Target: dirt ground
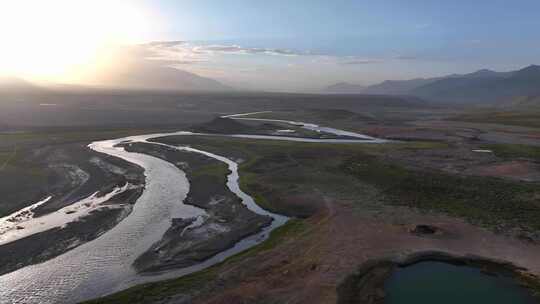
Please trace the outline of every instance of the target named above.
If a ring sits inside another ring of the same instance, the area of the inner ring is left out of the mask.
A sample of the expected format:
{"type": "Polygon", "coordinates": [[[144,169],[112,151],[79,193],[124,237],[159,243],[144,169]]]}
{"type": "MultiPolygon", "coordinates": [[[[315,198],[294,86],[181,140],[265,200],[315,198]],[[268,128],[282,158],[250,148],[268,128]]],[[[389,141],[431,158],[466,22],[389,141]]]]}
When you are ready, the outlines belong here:
{"type": "MultiPolygon", "coordinates": [[[[427,142],[403,144],[395,143],[388,147],[363,148],[344,146],[335,149],[324,146],[261,142],[192,137],[163,138],[158,141],[181,145],[186,144],[245,161],[241,171],[244,190],[260,199],[258,202],[278,212],[302,210],[307,212],[296,213],[302,228],[279,238],[276,246],[246,254],[194,276],[134,289],[93,303],[297,303],[337,303],[338,287],[344,280],[367,262],[380,259],[399,260],[416,254],[438,252],[460,257],[477,256],[483,259],[511,263],[533,277],[540,276],[540,246],[531,239],[519,238],[506,231],[475,224],[463,218],[451,217],[441,212],[397,206],[382,189],[367,182],[371,173],[362,181],[336,171],[341,161],[347,161],[343,154],[355,155],[367,151],[376,155],[381,164],[398,165],[422,174],[426,172],[466,178],[471,175],[481,179],[488,176],[503,180],[505,185],[520,185],[524,175],[536,162],[533,158],[526,160],[511,157],[498,151],[488,153],[472,151],[491,142],[479,142],[468,137],[456,136],[456,142],[427,142]],[[413,231],[419,224],[437,228],[438,234],[420,234],[413,231]]],[[[434,186],[433,200],[443,199],[445,195],[436,192],[453,190],[434,186]]],[[[360,157],[359,164],[375,160],[365,156],[360,157]]],[[[426,191],[419,186],[409,191],[426,191]]],[[[489,212],[480,205],[479,212],[489,212]]]]}
{"type": "Polygon", "coordinates": [[[299,236],[284,243],[272,250],[250,258],[239,264],[221,270],[221,279],[227,286],[212,296],[199,298],[196,303],[337,303],[337,286],[365,262],[383,257],[392,258],[416,253],[433,251],[444,252],[459,256],[475,255],[494,260],[508,261],[526,269],[533,274],[540,275],[540,246],[534,245],[497,235],[459,220],[442,216],[426,215],[403,209],[390,209],[377,213],[361,211],[347,202],[334,201],[326,199],[326,210],[307,220],[308,228],[299,236]],[[410,229],[418,224],[426,224],[438,227],[445,233],[441,236],[419,236],[411,233],[410,229]]]}
{"type": "Polygon", "coordinates": [[[497,177],[504,177],[516,180],[531,182],[536,182],[540,181],[540,168],[539,164],[533,162],[520,160],[516,160],[514,161],[502,162],[488,165],[472,167],[464,171],[465,173],[475,175],[497,177]]]}

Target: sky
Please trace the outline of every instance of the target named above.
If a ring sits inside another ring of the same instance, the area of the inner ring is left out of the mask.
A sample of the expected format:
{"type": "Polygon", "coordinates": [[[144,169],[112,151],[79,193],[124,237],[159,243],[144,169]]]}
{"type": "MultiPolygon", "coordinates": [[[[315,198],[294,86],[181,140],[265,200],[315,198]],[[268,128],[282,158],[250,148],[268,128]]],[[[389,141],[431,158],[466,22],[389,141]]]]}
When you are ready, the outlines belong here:
{"type": "MultiPolygon", "coordinates": [[[[63,64],[73,71],[76,66],[89,66],[92,61],[113,53],[110,41],[115,41],[114,45],[134,45],[145,50],[143,59],[213,78],[236,88],[281,91],[311,91],[339,82],[369,85],[388,79],[404,79],[470,72],[484,68],[505,71],[540,62],[540,1],[536,0],[467,0],[442,1],[432,0],[384,0],[374,1],[352,0],[281,0],[265,1],[243,0],[96,0],[92,1],[80,0],[0,0],[0,38],[13,34],[27,43],[21,45],[2,39],[4,45],[11,45],[11,56],[18,56],[22,48],[26,60],[33,58],[27,66],[43,66],[44,55],[61,54],[53,63],[57,67],[63,64]],[[46,3],[46,7],[37,10],[43,17],[32,15],[25,7],[37,3],[46,3]],[[68,53],[86,53],[80,58],[72,58],[69,64],[62,62],[68,53]],[[53,46],[41,55],[39,48],[29,49],[37,43],[53,46]],[[14,3],[28,2],[23,8],[13,12],[14,3]],[[50,28],[39,29],[55,20],[63,21],[50,28]],[[15,16],[14,21],[3,21],[2,11],[6,16],[15,16]],[[63,33],[51,41],[48,36],[57,32],[63,33]],[[69,21],[62,13],[73,16],[69,21]],[[44,18],[41,23],[29,21],[44,18]],[[67,22],[71,31],[65,33],[67,22]],[[18,27],[26,28],[20,34],[18,27]]],[[[31,68],[23,69],[9,59],[10,53],[2,55],[0,47],[0,68],[11,62],[11,69],[19,74],[32,75],[31,68]]],[[[41,72],[43,78],[52,78],[52,71],[41,72]]],[[[71,75],[62,80],[78,78],[71,75]]]]}

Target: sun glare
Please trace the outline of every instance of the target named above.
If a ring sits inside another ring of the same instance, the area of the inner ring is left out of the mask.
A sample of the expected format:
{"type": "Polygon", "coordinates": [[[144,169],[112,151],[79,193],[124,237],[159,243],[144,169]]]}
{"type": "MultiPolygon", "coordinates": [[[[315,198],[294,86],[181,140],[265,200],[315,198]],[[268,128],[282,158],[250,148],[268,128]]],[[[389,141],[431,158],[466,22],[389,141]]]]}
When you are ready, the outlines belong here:
{"type": "Polygon", "coordinates": [[[4,74],[45,81],[63,81],[70,82],[80,77],[84,70],[99,64],[102,57],[106,57],[108,53],[120,45],[140,42],[149,31],[149,20],[143,9],[135,6],[132,2],[117,0],[53,0],[49,1],[37,0],[0,0],[0,74],[4,74]]]}

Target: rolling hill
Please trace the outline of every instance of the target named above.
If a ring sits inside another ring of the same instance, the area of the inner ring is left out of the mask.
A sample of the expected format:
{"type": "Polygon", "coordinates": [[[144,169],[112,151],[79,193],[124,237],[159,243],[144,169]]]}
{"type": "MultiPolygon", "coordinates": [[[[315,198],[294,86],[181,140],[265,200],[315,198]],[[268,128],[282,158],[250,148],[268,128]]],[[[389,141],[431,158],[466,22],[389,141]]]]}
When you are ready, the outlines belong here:
{"type": "Polygon", "coordinates": [[[453,102],[479,102],[490,103],[504,101],[517,96],[521,96],[536,95],[540,93],[540,66],[533,65],[514,72],[499,73],[487,70],[483,70],[470,74],[442,79],[411,90],[410,94],[431,100],[453,102]]]}
{"type": "Polygon", "coordinates": [[[517,97],[528,96],[540,96],[540,66],[532,65],[516,71],[506,72],[497,72],[485,69],[477,71],[473,73],[460,75],[451,75],[435,78],[426,78],[398,81],[386,81],[376,85],[370,86],[362,91],[363,94],[398,95],[410,95],[422,98],[430,101],[464,103],[504,103],[509,102],[517,97]]]}
{"type": "Polygon", "coordinates": [[[43,90],[43,88],[36,85],[20,78],[7,76],[0,76],[0,93],[16,93],[37,92],[43,90]]]}
{"type": "Polygon", "coordinates": [[[200,76],[193,73],[171,67],[158,65],[148,62],[139,62],[136,64],[126,64],[122,70],[114,70],[107,73],[103,73],[99,78],[99,84],[107,86],[131,89],[150,89],[161,90],[184,91],[229,91],[233,89],[213,79],[200,76]]]}
{"type": "Polygon", "coordinates": [[[408,95],[414,89],[423,86],[441,79],[442,78],[417,78],[419,79],[403,80],[389,80],[382,82],[382,83],[367,87],[362,93],[366,94],[387,95],[408,95]]]}
{"type": "Polygon", "coordinates": [[[343,82],[342,82],[326,87],[323,91],[323,93],[334,94],[354,94],[363,93],[365,86],[343,82]]]}

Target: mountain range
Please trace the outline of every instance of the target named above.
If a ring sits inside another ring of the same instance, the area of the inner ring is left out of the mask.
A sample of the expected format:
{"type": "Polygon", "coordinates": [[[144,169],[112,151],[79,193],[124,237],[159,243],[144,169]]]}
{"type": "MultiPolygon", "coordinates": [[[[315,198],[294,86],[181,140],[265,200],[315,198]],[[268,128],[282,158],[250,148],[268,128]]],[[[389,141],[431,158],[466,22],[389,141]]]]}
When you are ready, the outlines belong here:
{"type": "MultiPolygon", "coordinates": [[[[355,93],[381,95],[409,95],[419,97],[431,101],[465,103],[493,103],[509,101],[517,97],[530,96],[540,96],[540,66],[536,65],[532,65],[516,71],[504,72],[497,72],[486,69],[467,74],[455,74],[441,77],[429,78],[422,78],[407,80],[388,80],[376,85],[369,86],[355,93]]],[[[341,84],[339,87],[341,91],[336,92],[336,86],[331,86],[324,91],[328,93],[350,93],[351,87],[341,84]]]]}
{"type": "Polygon", "coordinates": [[[41,88],[23,79],[15,77],[5,76],[0,76],[0,92],[23,92],[31,90],[32,91],[36,91],[41,89],[41,88]]]}
{"type": "Polygon", "coordinates": [[[171,67],[154,64],[149,61],[133,64],[125,64],[122,69],[117,69],[103,73],[98,77],[100,85],[104,85],[134,89],[152,89],[182,91],[229,91],[233,89],[216,80],[209,78],[200,76],[190,72],[171,67]]]}
{"type": "MultiPolygon", "coordinates": [[[[144,89],[159,90],[182,91],[229,91],[233,90],[231,87],[227,86],[216,80],[209,78],[200,76],[193,73],[171,67],[161,66],[153,64],[137,63],[138,64],[125,65],[120,69],[108,70],[95,77],[96,82],[91,84],[92,87],[116,88],[127,89],[144,89]]],[[[36,93],[49,88],[54,89],[84,88],[84,86],[75,85],[49,84],[40,86],[20,78],[12,77],[0,77],[0,93],[36,93]]]]}
{"type": "MultiPolygon", "coordinates": [[[[517,99],[519,104],[536,104],[540,97],[540,66],[532,65],[519,70],[507,72],[497,72],[486,69],[467,74],[454,74],[441,77],[427,78],[420,78],[408,80],[388,80],[378,84],[366,87],[360,85],[341,82],[325,88],[323,93],[340,94],[400,95],[409,95],[436,102],[473,103],[488,103],[515,104],[517,99]]],[[[107,71],[98,77],[99,81],[98,85],[113,87],[141,89],[152,89],[186,91],[229,91],[233,89],[215,80],[171,67],[161,66],[146,62],[137,62],[137,64],[126,64],[122,70],[107,71]]],[[[44,89],[19,78],[0,77],[0,92],[36,91],[44,89]]]]}

